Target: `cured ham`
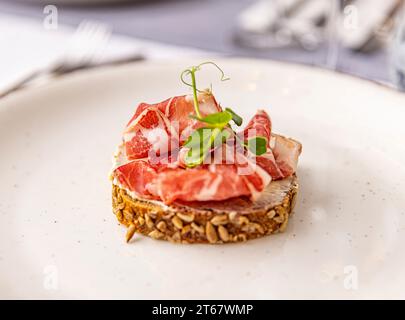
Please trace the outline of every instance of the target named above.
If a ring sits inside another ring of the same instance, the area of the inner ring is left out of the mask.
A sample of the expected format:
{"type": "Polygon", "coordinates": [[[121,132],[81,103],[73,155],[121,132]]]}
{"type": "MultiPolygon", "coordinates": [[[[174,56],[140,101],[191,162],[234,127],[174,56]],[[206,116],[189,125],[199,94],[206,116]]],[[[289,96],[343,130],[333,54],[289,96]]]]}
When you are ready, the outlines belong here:
{"type": "Polygon", "coordinates": [[[267,113],[263,110],[258,110],[256,114],[250,121],[244,130],[243,133],[244,138],[247,139],[254,137],[259,136],[266,138],[268,142],[269,145],[270,141],[271,135],[271,130],[272,126],[270,118],[267,113]]]}
{"type": "Polygon", "coordinates": [[[236,162],[231,164],[214,164],[202,166],[194,169],[185,169],[180,167],[174,168],[170,166],[162,164],[156,165],[152,164],[149,159],[138,159],[117,167],[115,171],[115,175],[119,183],[129,190],[140,196],[162,200],[166,203],[169,204],[176,200],[191,201],[217,201],[242,196],[251,196],[253,200],[259,196],[261,192],[271,181],[271,176],[264,170],[248,159],[243,154],[238,154],[236,162]]]}
{"type": "MultiPolygon", "coordinates": [[[[180,133],[190,125],[197,122],[188,116],[194,113],[193,97],[190,95],[184,95],[182,96],[176,96],[155,104],[140,103],[134,115],[128,125],[129,125],[144,111],[148,109],[154,108],[158,109],[173,123],[177,121],[179,124],[179,129],[180,133]]],[[[206,92],[198,93],[198,98],[200,109],[202,116],[207,115],[221,111],[221,107],[220,107],[211,93],[206,92]]]]}
{"type": "Polygon", "coordinates": [[[268,143],[268,151],[263,155],[256,157],[256,163],[269,173],[273,180],[282,179],[292,175],[296,170],[299,156],[301,152],[301,144],[298,142],[279,135],[272,135],[271,131],[272,127],[271,120],[267,113],[263,110],[259,110],[249,123],[243,132],[244,139],[249,139],[249,137],[261,136],[267,139],[268,143]],[[270,142],[273,138],[274,146],[270,148],[270,142]]]}
{"type": "Polygon", "coordinates": [[[267,152],[263,155],[256,157],[256,163],[260,166],[271,176],[273,180],[281,179],[287,176],[280,169],[277,163],[273,152],[270,147],[272,123],[270,118],[267,113],[263,110],[259,110],[256,114],[250,121],[244,130],[242,134],[245,140],[247,140],[253,137],[260,136],[266,138],[268,144],[267,148],[268,148],[267,152]]]}
{"type": "Polygon", "coordinates": [[[291,175],[296,172],[298,162],[298,158],[301,153],[302,149],[302,145],[298,142],[292,139],[289,139],[279,135],[276,135],[275,144],[273,149],[273,153],[275,157],[276,161],[278,167],[282,173],[282,178],[287,177],[291,175]]]}
{"type": "Polygon", "coordinates": [[[237,174],[237,167],[234,165],[214,165],[209,168],[198,168],[186,170],[174,170],[163,172],[156,181],[156,194],[166,203],[171,203],[176,200],[191,201],[214,201],[223,200],[244,195],[249,196],[251,192],[245,179],[250,179],[237,174]]]}
{"type": "Polygon", "coordinates": [[[135,193],[139,196],[151,196],[147,186],[156,179],[157,175],[157,171],[145,160],[136,160],[123,165],[118,167],[114,172],[115,176],[119,183],[121,185],[127,189],[135,193]]]}
{"type": "MultiPolygon", "coordinates": [[[[177,96],[156,104],[141,103],[138,107],[135,114],[125,129],[122,146],[124,150],[125,158],[122,165],[117,166],[113,173],[114,177],[121,186],[141,197],[160,200],[169,205],[177,200],[184,201],[219,201],[242,196],[248,196],[255,200],[272,180],[282,179],[294,174],[301,149],[301,145],[293,140],[272,134],[272,124],[270,118],[266,112],[262,110],[258,111],[241,133],[233,135],[229,140],[234,143],[239,140],[246,141],[256,136],[265,137],[268,143],[266,153],[258,156],[252,154],[244,148],[232,148],[232,144],[224,143],[221,147],[211,150],[207,160],[214,160],[209,163],[204,163],[194,168],[188,168],[182,160],[189,150],[182,146],[184,140],[195,130],[205,124],[189,117],[194,111],[193,99],[189,96],[177,96]],[[219,162],[217,155],[221,155],[219,162]]],[[[198,94],[200,110],[203,116],[219,112],[222,110],[212,95],[208,93],[198,94]]]]}
{"type": "Polygon", "coordinates": [[[143,110],[134,120],[130,122],[124,133],[124,137],[123,138],[128,159],[131,160],[148,157],[150,150],[154,151],[156,154],[167,153],[169,148],[177,138],[177,134],[166,117],[162,113],[159,109],[153,107],[143,110]]]}
{"type": "Polygon", "coordinates": [[[273,180],[276,180],[281,179],[287,176],[288,176],[281,171],[279,165],[278,165],[273,153],[270,149],[267,153],[261,156],[256,157],[256,161],[257,165],[261,167],[271,176],[273,180]]]}
{"type": "MultiPolygon", "coordinates": [[[[192,131],[202,126],[202,123],[189,117],[194,113],[193,96],[183,95],[185,96],[177,96],[155,104],[151,104],[141,103],[136,110],[135,114],[129,122],[124,133],[124,141],[126,148],[127,155],[130,160],[138,159],[147,157],[150,150],[157,154],[166,153],[178,148],[180,143],[184,142],[192,131]]],[[[212,94],[206,93],[199,93],[198,99],[202,116],[214,113],[221,111],[221,107],[217,103],[212,94]]]]}

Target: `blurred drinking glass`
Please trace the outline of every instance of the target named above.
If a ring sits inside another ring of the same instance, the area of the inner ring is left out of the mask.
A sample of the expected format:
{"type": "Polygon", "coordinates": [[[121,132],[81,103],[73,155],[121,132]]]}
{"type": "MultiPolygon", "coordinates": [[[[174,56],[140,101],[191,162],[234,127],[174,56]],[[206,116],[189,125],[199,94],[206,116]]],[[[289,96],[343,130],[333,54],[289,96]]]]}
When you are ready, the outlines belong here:
{"type": "Polygon", "coordinates": [[[399,90],[405,91],[405,8],[403,7],[397,17],[396,29],[391,50],[392,50],[391,55],[391,70],[393,81],[399,90]]]}

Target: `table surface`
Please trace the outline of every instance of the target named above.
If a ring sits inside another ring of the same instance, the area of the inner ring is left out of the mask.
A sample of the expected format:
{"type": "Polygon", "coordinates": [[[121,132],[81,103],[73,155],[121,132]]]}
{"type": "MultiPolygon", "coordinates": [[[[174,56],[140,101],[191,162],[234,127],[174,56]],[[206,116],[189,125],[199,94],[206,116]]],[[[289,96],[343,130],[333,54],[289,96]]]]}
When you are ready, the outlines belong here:
{"type": "MultiPolygon", "coordinates": [[[[133,37],[177,45],[186,46],[222,53],[226,55],[276,59],[323,66],[327,66],[327,53],[329,49],[325,46],[315,51],[306,51],[296,48],[290,48],[266,50],[260,50],[242,47],[235,42],[236,18],[239,12],[256,0],[156,0],[152,1],[140,0],[118,5],[80,6],[64,6],[58,5],[59,23],[75,26],[84,19],[103,21],[111,25],[116,33],[133,37]]],[[[355,53],[340,47],[337,60],[336,69],[366,78],[389,83],[389,62],[387,50],[383,50],[370,54],[355,53]]],[[[43,5],[11,0],[0,0],[0,13],[29,17],[40,20],[44,18],[43,5]]]]}

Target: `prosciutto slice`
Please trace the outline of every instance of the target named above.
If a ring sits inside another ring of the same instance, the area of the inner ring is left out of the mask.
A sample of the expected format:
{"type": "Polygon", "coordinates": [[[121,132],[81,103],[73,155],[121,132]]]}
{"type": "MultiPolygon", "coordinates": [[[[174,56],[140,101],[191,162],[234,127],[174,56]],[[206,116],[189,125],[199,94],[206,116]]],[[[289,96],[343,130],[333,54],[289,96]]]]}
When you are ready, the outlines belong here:
{"type": "Polygon", "coordinates": [[[250,121],[246,127],[243,132],[244,139],[247,140],[254,137],[258,136],[266,138],[268,142],[268,147],[270,142],[272,125],[270,118],[267,113],[263,110],[258,110],[256,114],[250,121]]]}
{"type": "Polygon", "coordinates": [[[272,151],[268,150],[266,154],[256,157],[256,163],[261,167],[271,176],[273,180],[277,180],[286,177],[286,175],[281,171],[272,151]]]}
{"type": "Polygon", "coordinates": [[[302,150],[302,144],[292,139],[289,139],[279,135],[275,135],[275,144],[273,149],[273,153],[276,159],[276,163],[278,167],[282,173],[282,178],[290,176],[296,172],[298,161],[299,156],[302,150]]]}
{"type": "MultiPolygon", "coordinates": [[[[240,196],[247,196],[251,195],[251,191],[247,182],[249,182],[249,177],[241,176],[237,174],[237,166],[233,165],[214,165],[204,169],[204,167],[186,170],[172,170],[161,173],[155,183],[155,193],[166,203],[171,203],[176,200],[191,201],[218,201],[240,196]]],[[[259,177],[252,177],[259,181],[259,177]]]]}
{"type": "Polygon", "coordinates": [[[149,159],[141,159],[135,160],[118,167],[115,171],[115,176],[120,184],[137,195],[142,197],[162,200],[168,205],[176,200],[189,201],[217,201],[242,196],[251,196],[253,200],[259,196],[261,192],[271,181],[271,177],[261,168],[241,154],[237,154],[237,159],[235,163],[231,164],[214,164],[201,166],[193,169],[176,168],[166,165],[155,164],[151,163],[149,159]]]}
{"type": "Polygon", "coordinates": [[[137,160],[128,163],[124,165],[118,167],[114,172],[116,178],[120,184],[122,186],[140,196],[146,197],[150,197],[152,195],[148,190],[148,185],[157,178],[158,175],[156,169],[151,166],[147,160],[137,160]]]}
{"type": "Polygon", "coordinates": [[[131,160],[148,157],[150,149],[156,153],[156,154],[167,153],[170,147],[177,138],[177,133],[173,128],[168,120],[159,109],[152,107],[151,108],[143,110],[134,120],[130,122],[125,131],[123,138],[128,159],[131,160]]]}
{"type": "MultiPolygon", "coordinates": [[[[258,136],[266,138],[268,142],[267,152],[260,156],[256,156],[242,148],[231,148],[232,144],[225,143],[220,147],[211,151],[211,158],[215,161],[192,168],[187,168],[181,160],[188,150],[180,146],[191,132],[204,124],[189,117],[194,111],[193,101],[191,96],[177,96],[156,104],[140,104],[134,116],[128,124],[124,134],[122,149],[126,159],[120,159],[123,165],[117,165],[113,174],[119,184],[139,197],[161,200],[167,204],[172,203],[177,200],[186,201],[219,201],[236,197],[248,196],[255,200],[272,180],[282,179],[291,175],[295,172],[299,155],[301,151],[301,145],[297,142],[272,133],[272,124],[269,116],[265,111],[261,110],[254,116],[243,131],[238,134],[239,139],[246,140],[258,136]],[[216,161],[218,153],[226,160],[216,161]],[[158,154],[162,154],[164,159],[156,159],[158,154]],[[175,161],[164,162],[167,158],[175,161]]],[[[222,110],[212,95],[207,93],[198,95],[201,111],[204,116],[222,110]]]]}
{"type": "Polygon", "coordinates": [[[296,170],[299,156],[302,148],[300,143],[291,139],[289,139],[279,135],[275,135],[271,133],[272,126],[271,119],[265,111],[259,110],[249,123],[243,132],[244,139],[248,139],[255,136],[265,137],[268,142],[268,149],[266,153],[260,156],[256,157],[256,163],[269,173],[273,180],[282,179],[292,175],[296,170]],[[271,148],[269,142],[273,140],[275,145],[271,148]]]}
{"type": "MultiPolygon", "coordinates": [[[[202,126],[202,123],[189,117],[194,111],[193,97],[188,95],[186,96],[177,96],[155,104],[140,103],[132,119],[130,120],[124,133],[124,142],[126,146],[128,158],[131,160],[148,157],[148,153],[151,149],[158,155],[161,153],[168,153],[173,149],[179,148],[179,144],[185,141],[192,131],[202,126]]],[[[198,96],[200,111],[203,116],[221,111],[220,107],[211,93],[200,93],[198,96]]]]}
{"type": "Polygon", "coordinates": [[[273,180],[284,178],[284,175],[281,171],[278,166],[274,155],[270,147],[271,133],[272,125],[271,120],[267,113],[263,110],[259,110],[256,114],[250,121],[244,130],[241,135],[247,140],[252,138],[258,136],[266,138],[268,143],[267,148],[267,153],[260,156],[256,157],[256,163],[260,166],[271,176],[273,180]]]}

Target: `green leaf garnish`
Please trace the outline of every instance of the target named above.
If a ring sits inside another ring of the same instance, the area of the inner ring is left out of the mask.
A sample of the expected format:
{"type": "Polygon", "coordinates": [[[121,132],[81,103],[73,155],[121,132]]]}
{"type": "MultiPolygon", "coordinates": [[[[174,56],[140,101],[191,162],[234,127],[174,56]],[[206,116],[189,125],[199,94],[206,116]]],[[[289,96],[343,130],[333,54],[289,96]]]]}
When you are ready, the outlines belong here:
{"type": "Polygon", "coordinates": [[[222,142],[224,143],[232,136],[231,132],[234,132],[230,129],[223,129],[221,133],[222,137],[222,142]]]}
{"type": "Polygon", "coordinates": [[[213,129],[201,128],[192,133],[187,142],[183,145],[190,149],[186,155],[184,161],[188,167],[194,167],[203,163],[204,160],[210,149],[213,129]]]}
{"type": "Polygon", "coordinates": [[[268,142],[266,138],[260,136],[254,137],[245,141],[241,141],[231,127],[229,122],[233,121],[238,126],[242,126],[243,119],[230,108],[226,108],[224,111],[208,115],[203,117],[199,108],[198,93],[201,92],[197,87],[196,78],[195,73],[200,70],[202,66],[210,64],[217,68],[221,74],[221,81],[230,80],[225,75],[223,71],[218,65],[213,62],[204,62],[196,66],[192,66],[181,73],[181,81],[186,85],[191,87],[193,91],[193,99],[195,114],[189,116],[190,117],[206,124],[206,126],[193,131],[183,146],[190,149],[187,153],[184,160],[187,167],[192,168],[202,164],[208,156],[213,148],[215,148],[226,142],[231,136],[235,136],[236,139],[241,146],[248,149],[252,153],[258,156],[265,154],[267,151],[268,142]],[[185,76],[190,76],[190,82],[186,81],[185,76]]]}
{"type": "Polygon", "coordinates": [[[268,140],[264,137],[258,136],[245,141],[244,145],[248,148],[249,151],[258,156],[265,154],[267,151],[268,140]]]}
{"type": "Polygon", "coordinates": [[[215,127],[222,128],[226,126],[232,119],[232,114],[226,111],[215,113],[202,118],[198,118],[194,116],[191,116],[191,117],[200,121],[208,124],[215,127]]]}
{"type": "Polygon", "coordinates": [[[230,108],[226,108],[225,111],[226,111],[232,115],[232,119],[237,126],[241,126],[243,122],[243,119],[231,109],[230,108]]]}
{"type": "Polygon", "coordinates": [[[236,125],[241,126],[243,122],[243,119],[232,110],[230,108],[226,108],[225,111],[220,112],[208,115],[208,116],[201,118],[196,117],[198,116],[191,115],[190,117],[192,118],[208,124],[215,127],[222,128],[229,124],[229,123],[232,119],[236,125]]]}
{"type": "Polygon", "coordinates": [[[205,128],[200,128],[192,132],[192,133],[184,144],[183,146],[192,149],[190,148],[198,147],[203,145],[204,141],[210,138],[212,132],[212,128],[207,128],[203,127],[205,128]]]}
{"type": "Polygon", "coordinates": [[[190,149],[186,155],[184,160],[186,165],[191,168],[203,164],[205,159],[206,159],[212,148],[222,144],[224,138],[229,137],[230,133],[225,130],[217,128],[201,128],[194,131],[184,145],[186,147],[190,149]]]}

